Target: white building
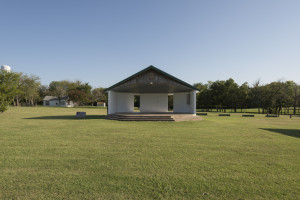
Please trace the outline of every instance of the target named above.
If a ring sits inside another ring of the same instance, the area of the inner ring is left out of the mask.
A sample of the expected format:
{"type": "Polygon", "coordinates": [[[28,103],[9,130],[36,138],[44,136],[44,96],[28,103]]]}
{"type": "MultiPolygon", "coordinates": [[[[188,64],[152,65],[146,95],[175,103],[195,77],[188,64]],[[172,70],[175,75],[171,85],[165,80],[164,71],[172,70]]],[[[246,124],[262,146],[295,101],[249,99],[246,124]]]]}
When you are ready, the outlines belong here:
{"type": "Polygon", "coordinates": [[[106,107],[106,103],[104,102],[97,102],[97,106],[100,107],[106,107]]]}
{"type": "Polygon", "coordinates": [[[43,100],[43,105],[45,106],[49,106],[66,107],[74,107],[74,105],[72,101],[69,101],[69,98],[66,96],[58,98],[59,97],[51,96],[45,96],[45,98],[43,100]]]}
{"type": "Polygon", "coordinates": [[[187,83],[165,72],[164,72],[153,66],[149,66],[143,70],[119,82],[105,90],[108,92],[108,114],[125,113],[129,113],[134,112],[134,96],[139,96],[140,100],[140,113],[164,113],[168,112],[168,95],[173,95],[173,113],[183,113],[196,115],[196,93],[198,89],[187,83]]]}

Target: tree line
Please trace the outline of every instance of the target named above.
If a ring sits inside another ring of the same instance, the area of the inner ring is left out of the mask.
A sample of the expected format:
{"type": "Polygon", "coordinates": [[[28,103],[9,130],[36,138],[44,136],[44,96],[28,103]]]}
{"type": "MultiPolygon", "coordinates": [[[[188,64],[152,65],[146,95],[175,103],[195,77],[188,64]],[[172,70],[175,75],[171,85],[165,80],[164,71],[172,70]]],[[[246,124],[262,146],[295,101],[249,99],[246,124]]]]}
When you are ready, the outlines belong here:
{"type": "Polygon", "coordinates": [[[298,93],[300,86],[292,81],[280,81],[272,82],[268,84],[262,84],[258,81],[251,85],[251,86],[246,82],[240,85],[231,78],[227,80],[218,80],[213,82],[211,81],[205,84],[201,83],[194,84],[194,86],[200,90],[197,94],[197,109],[203,109],[210,110],[215,109],[218,111],[226,112],[229,109],[235,112],[239,109],[243,112],[243,109],[252,108],[257,108],[259,113],[264,113],[277,114],[281,113],[283,109],[288,110],[293,109],[293,113],[296,114],[296,109],[299,105],[300,100],[300,96],[298,93]]]}
{"type": "Polygon", "coordinates": [[[41,96],[48,96],[46,95],[54,96],[58,97],[58,99],[64,96],[68,96],[70,101],[74,101],[72,102],[77,106],[87,105],[94,106],[100,101],[103,102],[107,102],[107,93],[104,92],[104,88],[101,87],[92,89],[92,86],[89,85],[89,83],[84,83],[78,80],[76,81],[63,80],[61,81],[53,81],[48,85],[50,86],[43,86],[43,90],[42,91],[43,95],[41,96]]]}
{"type": "Polygon", "coordinates": [[[66,96],[68,96],[70,101],[73,101],[76,106],[87,105],[94,105],[100,101],[107,102],[107,95],[101,87],[92,89],[92,86],[88,83],[84,83],[80,81],[71,81],[67,80],[57,81],[53,81],[48,85],[42,85],[38,76],[15,72],[7,72],[3,70],[0,70],[0,112],[4,112],[10,104],[17,106],[34,106],[43,104],[43,100],[45,96],[55,96],[59,98],[66,96]]]}
{"type": "MultiPolygon", "coordinates": [[[[197,109],[204,109],[208,111],[214,109],[218,111],[225,112],[229,109],[237,113],[237,109],[243,110],[249,108],[257,108],[259,113],[270,113],[279,114],[283,109],[288,110],[292,108],[296,114],[296,107],[299,106],[300,96],[298,93],[300,86],[292,81],[279,81],[266,84],[262,84],[258,81],[250,86],[247,82],[239,85],[231,78],[227,80],[208,81],[206,84],[202,83],[197,83],[193,85],[200,90],[197,94],[197,109]]],[[[48,85],[42,85],[39,77],[32,75],[27,75],[23,73],[12,72],[8,72],[0,70],[0,112],[4,112],[9,104],[16,106],[35,106],[39,104],[43,104],[43,100],[45,96],[55,96],[59,98],[68,96],[70,101],[74,102],[75,106],[88,105],[92,106],[100,101],[107,102],[107,95],[101,87],[92,89],[89,83],[85,83],[80,81],[71,81],[67,80],[57,81],[53,81],[48,85]]]]}

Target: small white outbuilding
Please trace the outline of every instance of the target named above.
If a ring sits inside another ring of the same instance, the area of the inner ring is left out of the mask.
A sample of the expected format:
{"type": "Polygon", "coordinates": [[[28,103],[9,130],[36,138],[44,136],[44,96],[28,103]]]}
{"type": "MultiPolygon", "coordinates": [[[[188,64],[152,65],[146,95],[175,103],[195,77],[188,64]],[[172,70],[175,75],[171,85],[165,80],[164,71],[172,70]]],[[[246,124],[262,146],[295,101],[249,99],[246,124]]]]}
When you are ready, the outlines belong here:
{"type": "Polygon", "coordinates": [[[106,89],[108,93],[108,114],[125,113],[130,113],[134,112],[134,96],[140,96],[140,113],[164,113],[168,112],[168,95],[173,95],[173,113],[183,113],[196,115],[196,93],[198,89],[191,85],[159,69],[151,65],[148,67],[125,79],[106,89]]]}
{"type": "Polygon", "coordinates": [[[61,97],[59,98],[55,96],[45,96],[45,98],[43,100],[43,104],[44,106],[48,106],[65,107],[74,107],[74,105],[72,101],[69,101],[69,98],[66,96],[61,97]]]}

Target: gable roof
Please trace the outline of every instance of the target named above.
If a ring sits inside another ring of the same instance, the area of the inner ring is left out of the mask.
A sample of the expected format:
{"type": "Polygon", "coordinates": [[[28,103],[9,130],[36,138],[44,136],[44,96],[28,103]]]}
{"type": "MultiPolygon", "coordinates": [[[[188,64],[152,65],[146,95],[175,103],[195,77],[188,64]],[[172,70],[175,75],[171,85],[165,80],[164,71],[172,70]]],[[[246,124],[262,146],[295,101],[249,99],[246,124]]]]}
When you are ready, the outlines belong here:
{"type": "Polygon", "coordinates": [[[159,74],[161,74],[174,82],[175,82],[188,88],[191,90],[195,90],[199,91],[199,89],[177,78],[155,67],[151,65],[150,66],[140,71],[125,79],[119,82],[104,90],[106,92],[112,90],[117,87],[122,85],[138,77],[147,72],[152,70],[158,73],[159,74]]]}
{"type": "MultiPolygon", "coordinates": [[[[45,96],[43,100],[46,101],[48,101],[59,100],[58,97],[56,96],[45,96]]],[[[60,97],[60,100],[66,100],[68,99],[68,96],[62,96],[64,97],[60,97]]]]}

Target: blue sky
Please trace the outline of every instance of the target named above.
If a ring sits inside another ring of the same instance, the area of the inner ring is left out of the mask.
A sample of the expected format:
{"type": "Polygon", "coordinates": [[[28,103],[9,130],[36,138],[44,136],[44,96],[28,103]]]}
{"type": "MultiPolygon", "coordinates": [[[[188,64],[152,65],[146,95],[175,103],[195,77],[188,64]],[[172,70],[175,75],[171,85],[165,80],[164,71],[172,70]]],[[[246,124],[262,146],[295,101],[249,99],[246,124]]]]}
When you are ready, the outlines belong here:
{"type": "Polygon", "coordinates": [[[125,0],[94,1],[90,0],[81,1],[55,0],[48,1],[32,0],[21,1],[13,0],[0,0],[2,15],[0,21],[0,65],[7,64],[15,71],[39,76],[43,85],[55,80],[79,80],[90,83],[94,87],[107,87],[151,65],[155,66],[191,84],[199,82],[233,79],[240,84],[247,82],[251,84],[259,79],[264,83],[280,80],[292,80],[300,84],[300,0],[282,0],[238,0],[234,1],[182,0],[125,0]]]}

